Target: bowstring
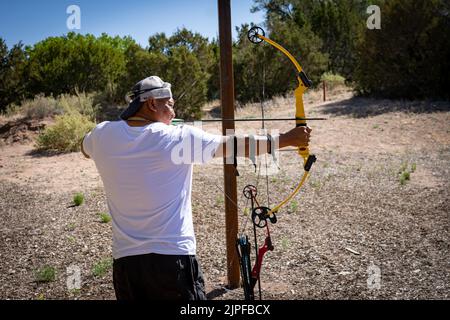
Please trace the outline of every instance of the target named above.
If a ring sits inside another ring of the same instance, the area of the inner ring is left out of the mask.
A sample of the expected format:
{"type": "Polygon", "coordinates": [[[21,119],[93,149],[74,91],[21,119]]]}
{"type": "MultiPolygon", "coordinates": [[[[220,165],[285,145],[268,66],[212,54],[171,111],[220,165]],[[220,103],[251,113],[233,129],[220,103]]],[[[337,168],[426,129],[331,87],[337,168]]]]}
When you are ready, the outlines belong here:
{"type": "MultiPolygon", "coordinates": [[[[265,85],[266,71],[265,64],[263,64],[262,73],[263,71],[262,88],[262,93],[261,106],[262,128],[263,131],[266,135],[265,122],[265,113],[264,109],[265,93],[265,85]]],[[[270,192],[269,188],[268,167],[268,160],[267,151],[265,154],[265,173],[266,183],[267,203],[267,207],[271,208],[270,207],[270,192]]],[[[263,50],[263,62],[266,61],[265,50],[263,50]]],[[[266,144],[266,148],[267,150],[268,143],[266,144]]]]}

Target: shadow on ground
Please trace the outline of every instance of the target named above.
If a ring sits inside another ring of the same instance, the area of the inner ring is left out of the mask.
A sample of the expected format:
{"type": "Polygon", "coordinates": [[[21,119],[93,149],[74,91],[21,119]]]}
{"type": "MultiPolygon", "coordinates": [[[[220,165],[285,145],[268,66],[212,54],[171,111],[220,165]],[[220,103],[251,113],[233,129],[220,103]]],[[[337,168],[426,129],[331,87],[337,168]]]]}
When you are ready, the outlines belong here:
{"type": "Polygon", "coordinates": [[[394,112],[426,113],[439,112],[450,112],[450,101],[418,101],[396,100],[384,100],[369,98],[355,97],[341,101],[327,104],[321,107],[323,113],[338,116],[347,116],[355,118],[364,118],[394,112]]]}

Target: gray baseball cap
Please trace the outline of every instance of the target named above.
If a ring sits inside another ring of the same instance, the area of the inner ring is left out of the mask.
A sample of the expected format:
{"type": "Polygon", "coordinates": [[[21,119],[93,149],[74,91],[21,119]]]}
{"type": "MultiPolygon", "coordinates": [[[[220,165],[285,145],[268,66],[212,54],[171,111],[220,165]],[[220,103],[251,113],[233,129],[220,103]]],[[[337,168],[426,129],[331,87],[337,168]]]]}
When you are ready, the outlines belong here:
{"type": "Polygon", "coordinates": [[[168,98],[172,98],[171,84],[162,80],[157,76],[150,76],[138,82],[137,84],[133,86],[131,94],[129,96],[130,101],[128,107],[119,115],[120,119],[125,120],[134,115],[140,108],[143,102],[150,98],[161,99],[168,98]]]}

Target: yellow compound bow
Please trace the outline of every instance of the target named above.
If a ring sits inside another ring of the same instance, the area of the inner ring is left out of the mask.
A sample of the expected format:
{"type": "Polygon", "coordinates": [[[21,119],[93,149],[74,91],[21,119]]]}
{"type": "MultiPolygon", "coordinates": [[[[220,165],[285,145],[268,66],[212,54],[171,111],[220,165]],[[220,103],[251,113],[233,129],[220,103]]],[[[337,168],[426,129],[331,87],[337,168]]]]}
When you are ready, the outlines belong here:
{"type": "MultiPolygon", "coordinates": [[[[296,113],[295,118],[297,128],[298,126],[307,126],[303,100],[303,94],[312,84],[311,80],[309,79],[299,63],[292,54],[279,44],[265,36],[265,32],[262,28],[255,26],[250,29],[248,33],[248,39],[253,43],[258,44],[264,41],[279,50],[285,55],[286,55],[293,64],[297,70],[298,87],[295,89],[294,94],[296,102],[296,113]]],[[[298,150],[299,155],[304,159],[304,173],[300,181],[292,193],[290,194],[276,206],[268,212],[268,216],[270,216],[277,212],[283,206],[291,200],[300,190],[307,178],[312,165],[316,160],[315,155],[310,154],[308,147],[299,147],[298,150]]]]}

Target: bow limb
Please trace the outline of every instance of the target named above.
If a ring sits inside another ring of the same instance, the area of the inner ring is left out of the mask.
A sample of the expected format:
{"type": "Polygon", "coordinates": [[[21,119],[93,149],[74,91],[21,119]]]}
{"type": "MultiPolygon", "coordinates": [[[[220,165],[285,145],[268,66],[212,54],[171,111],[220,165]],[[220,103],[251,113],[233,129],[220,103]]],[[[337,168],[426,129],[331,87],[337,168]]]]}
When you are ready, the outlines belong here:
{"type": "MultiPolygon", "coordinates": [[[[297,81],[298,79],[298,87],[295,89],[294,94],[296,102],[296,126],[307,126],[306,117],[303,100],[303,94],[311,84],[310,80],[307,77],[302,68],[300,64],[290,52],[286,49],[276,42],[262,35],[258,34],[257,33],[257,37],[264,41],[268,43],[286,55],[296,68],[298,72],[297,81]]],[[[309,149],[306,147],[300,147],[299,150],[299,154],[304,160],[305,165],[309,155],[309,149]]]]}
{"type": "Polygon", "coordinates": [[[303,185],[307,178],[309,174],[309,171],[305,171],[300,181],[292,193],[277,205],[272,209],[270,210],[268,214],[270,215],[274,213],[277,213],[281,207],[282,207],[292,199],[299,191],[303,185]]]}
{"type": "MultiPolygon", "coordinates": [[[[303,97],[304,93],[312,84],[299,63],[292,54],[278,43],[266,37],[263,30],[257,27],[255,27],[249,31],[249,35],[253,29],[253,34],[248,37],[253,43],[258,43],[254,38],[259,38],[259,42],[264,41],[277,49],[287,56],[297,70],[298,87],[295,89],[294,93],[296,104],[296,126],[307,126],[305,109],[304,108],[303,97]],[[258,31],[261,30],[262,34],[258,31]],[[253,40],[250,38],[253,37],[253,40]]],[[[303,159],[305,172],[304,172],[303,176],[297,186],[292,193],[271,210],[270,210],[269,214],[275,213],[283,206],[291,200],[299,191],[308,177],[309,171],[312,165],[316,160],[315,156],[310,154],[308,147],[298,147],[298,153],[303,159]]]]}
{"type": "Polygon", "coordinates": [[[255,35],[260,39],[270,44],[279,50],[287,56],[297,69],[298,73],[301,73],[303,70],[301,66],[291,53],[279,44],[272,40],[260,34],[255,35]]]}

